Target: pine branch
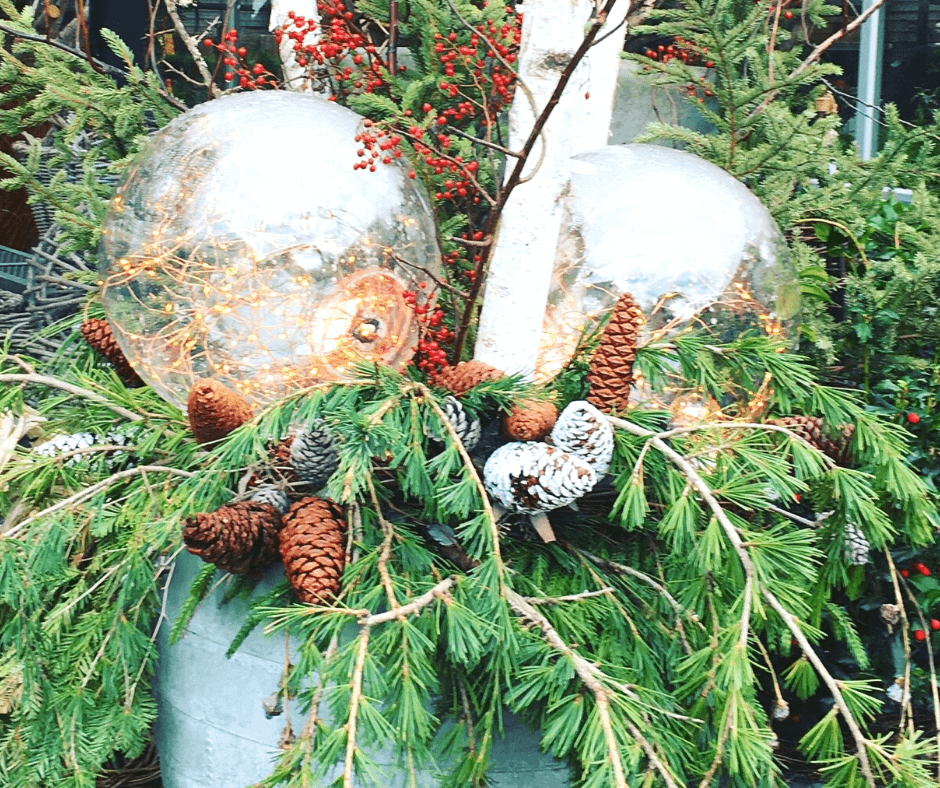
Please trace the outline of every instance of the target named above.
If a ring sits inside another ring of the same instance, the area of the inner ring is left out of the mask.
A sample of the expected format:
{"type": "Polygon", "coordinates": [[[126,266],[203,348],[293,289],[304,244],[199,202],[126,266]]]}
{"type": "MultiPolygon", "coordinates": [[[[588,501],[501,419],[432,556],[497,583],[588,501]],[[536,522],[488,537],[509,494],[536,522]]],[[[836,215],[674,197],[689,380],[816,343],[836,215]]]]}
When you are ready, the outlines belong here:
{"type": "MultiPolygon", "coordinates": [[[[744,543],[738,531],[708,485],[690,463],[654,432],[617,417],[607,416],[612,425],[639,437],[647,438],[655,448],[680,469],[709,508],[733,547],[744,570],[747,581],[753,582],[756,570],[748,548],[744,543]]],[[[795,616],[785,608],[771,591],[759,584],[758,590],[785,623],[828,688],[852,735],[857,747],[857,756],[862,773],[870,788],[877,788],[868,754],[867,748],[871,743],[863,734],[842,693],[838,683],[827,669],[807,639],[795,616]]]]}
{"type": "MultiPolygon", "coordinates": [[[[519,594],[508,587],[505,592],[508,604],[523,618],[538,626],[547,642],[568,660],[581,680],[593,694],[607,745],[609,763],[613,771],[616,788],[627,788],[628,784],[625,775],[618,742],[610,719],[610,692],[601,682],[598,669],[567,645],[548,620],[519,594]]],[[[671,772],[657,755],[654,748],[633,723],[625,719],[624,724],[643,749],[652,768],[658,772],[668,788],[680,788],[671,772]]]]}
{"type": "Polygon", "coordinates": [[[363,623],[360,630],[359,639],[359,644],[356,661],[352,676],[352,689],[349,702],[346,727],[347,742],[343,775],[343,788],[354,788],[354,776],[353,763],[357,747],[357,728],[359,707],[362,697],[362,686],[365,663],[371,632],[371,624],[363,623]]]}
{"type": "Polygon", "coordinates": [[[197,477],[196,473],[165,466],[136,466],[136,467],[121,471],[62,500],[57,503],[22,521],[12,528],[0,535],[3,538],[11,538],[31,524],[50,515],[68,508],[106,490],[118,481],[147,473],[163,473],[190,478],[197,477]]]}
{"type": "Polygon", "coordinates": [[[0,383],[21,383],[43,385],[52,388],[56,388],[92,401],[105,407],[131,421],[138,422],[143,420],[143,416],[114,403],[103,395],[52,376],[36,374],[0,374],[0,383]]]}

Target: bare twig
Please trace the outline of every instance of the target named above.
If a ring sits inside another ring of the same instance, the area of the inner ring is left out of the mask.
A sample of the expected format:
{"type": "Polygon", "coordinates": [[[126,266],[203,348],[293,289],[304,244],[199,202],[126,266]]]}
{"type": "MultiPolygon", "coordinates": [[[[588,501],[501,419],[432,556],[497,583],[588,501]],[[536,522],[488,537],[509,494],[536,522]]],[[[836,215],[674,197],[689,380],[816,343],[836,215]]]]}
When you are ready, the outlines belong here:
{"type": "Polygon", "coordinates": [[[810,53],[790,74],[791,78],[797,76],[817,60],[833,45],[866,22],[869,18],[886,4],[887,0],[874,0],[874,2],[852,21],[831,35],[813,49],[810,53]]]}
{"type": "MultiPolygon", "coordinates": [[[[395,537],[395,532],[393,527],[382,514],[381,505],[376,492],[371,474],[367,474],[366,479],[371,499],[378,519],[381,525],[384,537],[378,561],[378,567],[389,603],[393,609],[400,608],[388,568],[388,563],[391,556],[392,545],[395,537]]],[[[361,516],[357,505],[355,511],[356,516],[361,516]]]]}
{"type": "Polygon", "coordinates": [[[380,613],[364,615],[358,620],[363,627],[369,627],[395,620],[400,620],[417,613],[438,599],[445,599],[447,593],[456,583],[456,578],[451,576],[446,578],[437,584],[424,594],[414,599],[408,604],[380,613]]]}
{"type": "Polygon", "coordinates": [[[213,75],[209,69],[206,61],[199,49],[199,41],[189,33],[178,13],[177,0],[165,0],[167,11],[184,45],[190,54],[203,80],[203,86],[209,89],[211,98],[221,96],[221,91],[214,83],[213,75]]]}
{"type": "Polygon", "coordinates": [[[346,726],[347,730],[347,742],[343,778],[343,788],[354,788],[353,763],[356,750],[358,713],[362,695],[362,687],[364,670],[371,630],[371,624],[364,624],[359,634],[359,645],[356,662],[352,677],[352,688],[346,726]]]}
{"type": "MultiPolygon", "coordinates": [[[[538,116],[501,191],[499,200],[489,213],[483,233],[485,238],[493,236],[509,196],[520,183],[525,166],[550,117],[576,69],[587,53],[601,29],[606,24],[608,16],[617,0],[607,0],[588,27],[581,43],[560,75],[557,85],[542,111],[538,116]]],[[[475,307],[485,279],[484,273],[491,257],[493,246],[484,249],[476,266],[468,300],[456,329],[452,353],[453,360],[459,360],[473,318],[475,307]]]]}
{"type": "Polygon", "coordinates": [[[525,601],[532,605],[552,605],[559,604],[604,596],[610,596],[615,592],[613,588],[608,587],[593,591],[588,591],[557,597],[524,597],[525,601]]]}
{"type": "Polygon", "coordinates": [[[902,640],[905,660],[904,675],[904,690],[902,694],[901,712],[899,723],[899,732],[903,733],[905,720],[907,720],[911,728],[909,732],[913,733],[913,712],[911,706],[911,695],[910,690],[911,668],[910,625],[899,581],[899,577],[889,549],[885,546],[883,550],[887,560],[896,602],[901,620],[901,625],[899,634],[902,640]]]}

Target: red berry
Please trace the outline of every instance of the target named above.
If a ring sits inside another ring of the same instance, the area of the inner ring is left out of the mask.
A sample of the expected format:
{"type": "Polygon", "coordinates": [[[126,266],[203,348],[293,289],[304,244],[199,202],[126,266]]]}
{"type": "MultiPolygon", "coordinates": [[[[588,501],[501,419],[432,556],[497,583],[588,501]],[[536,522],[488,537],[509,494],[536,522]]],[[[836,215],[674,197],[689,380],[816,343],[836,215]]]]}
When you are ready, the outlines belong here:
{"type": "Polygon", "coordinates": [[[214,46],[214,42],[211,38],[208,38],[204,39],[203,44],[208,47],[212,47],[214,46]]]}
{"type": "Polygon", "coordinates": [[[940,620],[935,618],[930,620],[930,627],[935,631],[940,631],[940,620]]]}
{"type": "Polygon", "coordinates": [[[785,18],[789,20],[793,18],[793,12],[789,10],[788,10],[784,13],[785,18]]]}
{"type": "Polygon", "coordinates": [[[907,414],[907,421],[912,424],[918,424],[921,420],[921,416],[917,413],[912,411],[907,414]]]}
{"type": "Polygon", "coordinates": [[[922,575],[927,576],[931,576],[931,571],[928,566],[923,565],[918,566],[918,570],[922,575]]]}
{"type": "Polygon", "coordinates": [[[923,629],[918,629],[914,631],[914,635],[915,639],[919,641],[923,641],[927,639],[927,634],[923,629]]]}
{"type": "Polygon", "coordinates": [[[910,571],[907,569],[902,569],[900,573],[902,577],[906,579],[910,577],[910,571]]]}

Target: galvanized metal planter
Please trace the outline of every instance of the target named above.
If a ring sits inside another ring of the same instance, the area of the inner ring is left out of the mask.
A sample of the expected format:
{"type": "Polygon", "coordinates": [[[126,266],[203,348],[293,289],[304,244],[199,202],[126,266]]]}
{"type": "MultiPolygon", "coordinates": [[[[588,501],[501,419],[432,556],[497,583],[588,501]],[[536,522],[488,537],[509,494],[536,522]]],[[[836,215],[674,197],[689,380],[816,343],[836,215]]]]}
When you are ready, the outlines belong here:
{"type": "MultiPolygon", "coordinates": [[[[284,716],[266,718],[261,702],[277,689],[284,663],[285,645],[283,636],[267,637],[256,629],[230,660],[224,654],[243,621],[247,607],[239,599],[220,607],[220,590],[208,598],[196,613],[184,638],[170,647],[168,634],[202,562],[186,553],[177,562],[167,594],[167,614],[171,622],[164,622],[159,637],[160,658],[154,684],[159,710],[156,735],[165,788],[244,788],[268,776],[279,752],[277,744],[284,728],[284,716]]],[[[570,788],[569,767],[539,751],[539,736],[510,715],[506,718],[506,735],[494,748],[492,783],[496,788],[570,788]]],[[[388,766],[387,788],[405,788],[405,773],[388,766]]],[[[269,589],[283,576],[280,566],[273,568],[262,582],[269,589]]],[[[426,773],[420,776],[422,788],[433,788],[439,784],[434,775],[426,773]]],[[[372,755],[379,763],[391,761],[391,754],[379,752],[372,755]]]]}

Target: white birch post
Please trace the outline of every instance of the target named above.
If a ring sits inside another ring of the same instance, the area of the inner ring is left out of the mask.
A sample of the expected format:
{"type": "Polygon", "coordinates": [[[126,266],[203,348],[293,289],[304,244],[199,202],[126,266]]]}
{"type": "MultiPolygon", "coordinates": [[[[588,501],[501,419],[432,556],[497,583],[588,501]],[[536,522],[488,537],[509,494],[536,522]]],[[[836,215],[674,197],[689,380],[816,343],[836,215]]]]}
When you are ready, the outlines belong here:
{"type": "MultiPolygon", "coordinates": [[[[281,60],[283,73],[283,85],[288,89],[300,92],[324,92],[314,90],[311,82],[307,77],[307,67],[300,66],[297,61],[297,55],[294,50],[295,40],[283,35],[279,45],[279,55],[281,60]]],[[[317,0],[272,0],[269,21],[269,30],[274,30],[290,21],[289,12],[294,11],[296,15],[319,20],[319,11],[317,7],[317,0]]],[[[319,27],[317,31],[307,34],[302,43],[306,45],[315,43],[320,39],[319,27]]]]}
{"type": "MultiPolygon", "coordinates": [[[[619,31],[600,44],[597,55],[592,51],[579,65],[536,144],[524,176],[530,178],[515,189],[506,204],[496,233],[494,254],[490,262],[474,357],[507,373],[533,377],[562,214],[562,204],[569,180],[569,157],[582,150],[606,144],[616,82],[622,36],[619,31]]],[[[582,42],[593,5],[583,0],[527,0],[524,5],[523,33],[519,57],[519,78],[526,91],[518,87],[510,113],[509,148],[520,150],[559,81],[559,77],[582,42]]],[[[622,0],[615,8],[615,16],[625,15],[630,0],[622,0]]],[[[601,37],[617,23],[609,21],[600,32],[601,37]]]]}

